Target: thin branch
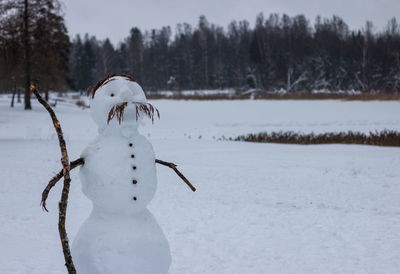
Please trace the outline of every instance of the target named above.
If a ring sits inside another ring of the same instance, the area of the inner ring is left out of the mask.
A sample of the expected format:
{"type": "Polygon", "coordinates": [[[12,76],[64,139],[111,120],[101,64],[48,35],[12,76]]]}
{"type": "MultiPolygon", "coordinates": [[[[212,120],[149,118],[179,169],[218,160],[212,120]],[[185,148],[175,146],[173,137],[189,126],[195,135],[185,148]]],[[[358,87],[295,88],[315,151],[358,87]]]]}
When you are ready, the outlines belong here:
{"type": "MultiPolygon", "coordinates": [[[[58,173],[51,179],[46,187],[42,193],[41,205],[44,210],[48,212],[48,210],[46,207],[46,201],[48,197],[48,195],[50,191],[63,176],[63,169],[60,169],[62,170],[58,173]]],[[[79,166],[84,164],[84,159],[82,158],[77,159],[77,160],[70,162],[70,170],[71,170],[79,166]]]]}
{"type": "Polygon", "coordinates": [[[71,180],[69,175],[70,167],[66,145],[63,135],[62,129],[60,124],[53,110],[50,106],[41,96],[33,84],[30,89],[36,96],[38,100],[46,109],[49,113],[58,136],[61,153],[62,156],[61,161],[63,168],[64,183],[60,202],[59,203],[59,219],[58,226],[60,238],[64,255],[65,263],[67,269],[70,274],[76,274],[76,270],[74,266],[69,246],[69,242],[66,231],[65,227],[67,206],[68,202],[68,198],[70,183],[71,180]]]}
{"type": "Polygon", "coordinates": [[[176,167],[177,165],[173,163],[164,161],[157,159],[156,158],[155,162],[162,165],[167,166],[174,170],[177,175],[188,185],[190,189],[194,192],[196,191],[196,189],[189,181],[176,167]]]}

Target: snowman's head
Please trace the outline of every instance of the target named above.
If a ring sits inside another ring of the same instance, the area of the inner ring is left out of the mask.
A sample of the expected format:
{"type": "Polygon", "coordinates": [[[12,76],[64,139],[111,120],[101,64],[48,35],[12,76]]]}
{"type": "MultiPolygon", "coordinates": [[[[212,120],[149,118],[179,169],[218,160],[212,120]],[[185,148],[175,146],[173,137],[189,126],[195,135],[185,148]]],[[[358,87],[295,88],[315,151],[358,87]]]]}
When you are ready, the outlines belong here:
{"type": "Polygon", "coordinates": [[[148,116],[153,122],[155,113],[159,116],[158,110],[148,103],[143,90],[140,86],[131,76],[124,74],[112,74],[103,79],[93,86],[88,89],[88,94],[91,99],[90,109],[92,118],[100,128],[102,128],[108,125],[129,124],[137,127],[138,123],[142,118],[142,116],[148,116]]]}

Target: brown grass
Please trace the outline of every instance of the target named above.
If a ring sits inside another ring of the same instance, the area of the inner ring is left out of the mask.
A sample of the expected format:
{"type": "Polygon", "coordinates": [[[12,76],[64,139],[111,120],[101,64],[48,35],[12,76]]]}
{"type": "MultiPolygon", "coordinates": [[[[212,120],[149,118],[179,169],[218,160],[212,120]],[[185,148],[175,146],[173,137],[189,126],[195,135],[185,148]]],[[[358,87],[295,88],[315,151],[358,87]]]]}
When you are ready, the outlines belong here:
{"type": "Polygon", "coordinates": [[[342,94],[320,94],[300,93],[286,94],[282,95],[276,94],[266,93],[264,94],[257,94],[252,97],[250,94],[225,94],[203,95],[184,95],[178,94],[169,96],[160,94],[151,94],[146,97],[149,99],[160,99],[183,100],[246,100],[250,99],[261,100],[323,100],[332,99],[349,101],[354,100],[365,101],[380,100],[384,101],[393,100],[400,100],[400,94],[393,94],[381,93],[373,94],[369,93],[356,95],[342,94]]]}
{"type": "Polygon", "coordinates": [[[81,100],[77,100],[75,103],[78,107],[86,108],[90,108],[88,107],[90,106],[86,105],[85,101],[81,100]]]}
{"type": "Polygon", "coordinates": [[[385,130],[380,132],[370,132],[368,135],[363,133],[349,131],[347,132],[332,133],[314,134],[315,133],[308,134],[304,134],[292,132],[275,132],[269,133],[267,132],[255,134],[242,135],[235,138],[222,138],[226,140],[252,142],[273,143],[294,144],[302,144],[306,145],[313,144],[356,144],[382,146],[400,146],[400,132],[389,130],[385,130]]]}
{"type": "Polygon", "coordinates": [[[93,99],[94,97],[96,92],[98,88],[114,80],[113,78],[118,76],[123,77],[127,80],[130,81],[135,82],[134,78],[131,76],[127,74],[121,73],[117,73],[115,74],[111,74],[102,79],[95,84],[96,85],[90,86],[87,90],[87,95],[89,96],[91,95],[93,99]]]}
{"type": "Polygon", "coordinates": [[[113,106],[109,112],[107,121],[107,125],[116,115],[116,117],[120,125],[122,121],[125,108],[128,104],[129,103],[125,102],[123,103],[118,104],[114,106],[113,106]]]}
{"type": "MultiPolygon", "coordinates": [[[[151,119],[153,124],[154,120],[154,115],[156,114],[159,119],[160,117],[159,110],[149,103],[146,103],[134,102],[136,109],[136,119],[137,121],[141,113],[144,113],[144,115],[151,119]]],[[[126,102],[122,102],[124,103],[117,104],[111,108],[108,114],[107,124],[115,117],[116,117],[120,125],[122,123],[125,107],[129,104],[126,102]]]]}

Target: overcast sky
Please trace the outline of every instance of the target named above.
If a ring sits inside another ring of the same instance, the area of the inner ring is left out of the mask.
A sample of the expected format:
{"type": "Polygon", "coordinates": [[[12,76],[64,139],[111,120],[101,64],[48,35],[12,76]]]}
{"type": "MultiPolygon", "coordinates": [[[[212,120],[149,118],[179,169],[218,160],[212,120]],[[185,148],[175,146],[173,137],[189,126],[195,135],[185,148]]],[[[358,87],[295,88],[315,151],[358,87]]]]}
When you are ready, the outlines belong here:
{"type": "Polygon", "coordinates": [[[253,27],[257,13],[263,12],[265,16],[271,13],[285,13],[291,16],[303,14],[313,23],[316,16],[329,17],[335,14],[343,18],[351,29],[358,29],[363,27],[366,20],[370,20],[374,23],[376,32],[382,30],[386,25],[389,19],[395,17],[400,22],[400,0],[203,0],[199,1],[191,0],[88,0],[63,0],[67,26],[70,34],[74,36],[78,33],[82,34],[87,33],[94,35],[99,39],[110,38],[114,45],[129,35],[129,30],[135,26],[139,27],[142,31],[169,25],[175,30],[175,24],[185,22],[196,25],[200,15],[205,15],[209,22],[225,27],[233,20],[240,20],[247,19],[253,27]]]}

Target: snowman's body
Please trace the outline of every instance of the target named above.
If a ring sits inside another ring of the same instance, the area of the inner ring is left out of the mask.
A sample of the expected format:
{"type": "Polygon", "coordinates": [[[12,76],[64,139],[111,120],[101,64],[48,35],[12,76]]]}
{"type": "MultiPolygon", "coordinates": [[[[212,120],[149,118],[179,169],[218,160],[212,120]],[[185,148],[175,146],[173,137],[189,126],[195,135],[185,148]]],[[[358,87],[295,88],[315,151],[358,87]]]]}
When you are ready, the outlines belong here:
{"type": "Polygon", "coordinates": [[[107,273],[167,273],[171,260],[169,245],[161,229],[152,215],[147,209],[147,205],[155,194],[157,183],[154,152],[151,143],[137,131],[137,122],[133,115],[135,110],[128,107],[121,123],[115,120],[105,123],[110,106],[116,103],[125,102],[143,102],[145,98],[140,86],[121,77],[119,77],[98,89],[92,103],[92,116],[99,126],[99,136],[83,151],[82,156],[85,162],[80,171],[80,176],[83,192],[93,203],[93,211],[81,227],[74,241],[72,248],[72,254],[78,273],[88,274],[107,273]],[[111,89],[114,98],[108,98],[111,89]]]}

